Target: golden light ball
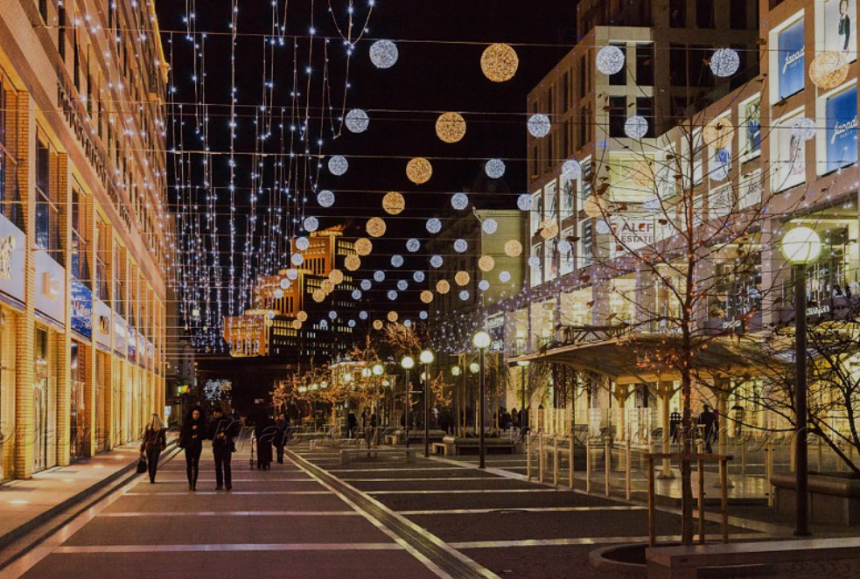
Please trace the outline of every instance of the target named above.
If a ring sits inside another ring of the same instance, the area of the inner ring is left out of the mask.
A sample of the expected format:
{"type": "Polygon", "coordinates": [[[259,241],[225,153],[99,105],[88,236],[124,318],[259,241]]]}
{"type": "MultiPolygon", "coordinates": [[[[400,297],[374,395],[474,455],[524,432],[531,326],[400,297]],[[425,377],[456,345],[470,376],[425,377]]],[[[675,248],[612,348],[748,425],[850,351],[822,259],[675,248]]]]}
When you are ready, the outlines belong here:
{"type": "Polygon", "coordinates": [[[326,293],[321,289],[317,289],[313,291],[312,298],[315,302],[320,303],[324,301],[326,297],[326,293]]]}
{"type": "Polygon", "coordinates": [[[478,262],[478,266],[481,271],[485,272],[489,272],[493,270],[495,266],[495,261],[493,257],[488,255],[485,255],[480,258],[478,262]]]}
{"type": "Polygon", "coordinates": [[[729,117],[722,117],[714,120],[707,124],[703,130],[702,136],[705,144],[717,148],[724,148],[730,145],[734,134],[734,127],[731,125],[729,117]]]}
{"type": "Polygon", "coordinates": [[[523,251],[523,247],[521,243],[517,240],[509,240],[504,247],[505,254],[509,257],[519,257],[523,251]]]}
{"type": "Polygon", "coordinates": [[[345,267],[350,271],[356,271],[360,268],[361,264],[361,260],[358,256],[352,255],[346,258],[344,262],[345,267]]]}
{"type": "Polygon", "coordinates": [[[555,237],[559,234],[559,229],[558,225],[555,221],[545,220],[541,225],[541,237],[544,239],[549,239],[555,237]]]}
{"type": "Polygon", "coordinates": [[[321,288],[325,294],[330,294],[334,289],[334,284],[331,280],[327,279],[321,282],[321,288]]]}
{"type": "Polygon", "coordinates": [[[380,320],[375,320],[373,323],[373,328],[376,330],[381,330],[383,327],[383,322],[380,320]]]}
{"type": "Polygon", "coordinates": [[[486,48],[481,58],[481,67],[484,74],[488,79],[494,82],[504,82],[509,80],[514,77],[518,69],[519,61],[516,51],[509,45],[501,43],[496,43],[486,48]]]}
{"type": "Polygon", "coordinates": [[[336,285],[341,284],[344,280],[344,275],[342,271],[338,269],[333,269],[329,275],[329,280],[336,285]]]}
{"type": "Polygon", "coordinates": [[[848,74],[849,68],[846,56],[841,51],[825,51],[817,54],[809,68],[809,76],[813,83],[819,88],[823,90],[829,90],[835,88],[845,82],[848,74]]]}
{"type": "Polygon", "coordinates": [[[464,118],[459,113],[453,112],[447,112],[439,116],[436,123],[436,132],[439,139],[446,143],[451,144],[461,141],[465,137],[467,125],[464,118]]]}
{"type": "Polygon", "coordinates": [[[460,286],[464,286],[468,284],[471,278],[468,272],[464,271],[459,271],[455,276],[455,282],[460,286]]]}
{"type": "Polygon", "coordinates": [[[297,319],[295,320],[293,320],[292,325],[291,323],[293,329],[298,330],[300,330],[302,326],[302,322],[297,319]]]}
{"type": "Polygon", "coordinates": [[[373,243],[369,239],[365,238],[361,238],[356,241],[355,246],[356,253],[360,256],[369,256],[373,249],[373,243]]]}
{"type": "Polygon", "coordinates": [[[399,318],[398,313],[394,311],[390,311],[387,315],[387,318],[389,322],[393,323],[397,322],[398,318],[399,318]]]}
{"type": "Polygon", "coordinates": [[[433,294],[430,290],[425,290],[420,293],[420,298],[423,303],[428,304],[432,302],[433,300],[433,294]]]}
{"type": "Polygon", "coordinates": [[[436,289],[438,293],[443,295],[446,294],[450,291],[450,283],[445,280],[440,280],[436,285],[436,289]]]}
{"type": "Polygon", "coordinates": [[[398,192],[389,192],[384,197],[382,203],[383,208],[389,215],[397,215],[401,213],[405,210],[405,198],[398,192]]]}
{"type": "Polygon", "coordinates": [[[407,176],[411,182],[420,185],[427,183],[431,179],[433,172],[432,165],[428,159],[419,157],[410,160],[407,165],[406,172],[407,176]]]}
{"type": "Polygon", "coordinates": [[[299,311],[297,314],[296,319],[301,322],[305,322],[308,318],[308,314],[304,311],[299,311]]]}
{"type": "Polygon", "coordinates": [[[377,217],[369,219],[366,226],[367,233],[372,237],[376,238],[380,237],[385,234],[387,228],[384,220],[377,217]]]}
{"type": "Polygon", "coordinates": [[[594,219],[602,217],[606,212],[607,206],[606,201],[602,198],[592,194],[585,199],[583,203],[583,210],[587,216],[594,219]]]}

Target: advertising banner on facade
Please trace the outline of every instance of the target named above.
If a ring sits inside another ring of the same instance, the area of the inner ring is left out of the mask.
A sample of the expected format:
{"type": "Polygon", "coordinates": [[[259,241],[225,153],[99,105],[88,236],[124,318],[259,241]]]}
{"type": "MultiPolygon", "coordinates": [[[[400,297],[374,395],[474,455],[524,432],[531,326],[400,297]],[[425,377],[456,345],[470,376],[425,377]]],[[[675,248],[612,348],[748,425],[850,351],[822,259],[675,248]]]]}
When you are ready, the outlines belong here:
{"type": "Polygon", "coordinates": [[[93,302],[92,291],[80,281],[73,279],[71,282],[71,327],[73,331],[88,339],[92,339],[93,335],[93,302]]]}
{"type": "Polygon", "coordinates": [[[645,246],[649,246],[655,244],[655,231],[653,218],[645,218],[611,217],[610,224],[614,237],[622,248],[633,250],[645,246]]]}
{"type": "Polygon", "coordinates": [[[826,148],[827,172],[831,172],[855,163],[858,159],[857,129],[858,125],[857,92],[857,87],[855,86],[828,99],[826,105],[826,148]]]}
{"type": "Polygon", "coordinates": [[[857,11],[856,0],[831,0],[824,4],[824,16],[823,20],[824,30],[823,38],[824,42],[824,50],[843,53],[850,62],[856,59],[856,44],[857,26],[856,17],[857,11]]]}
{"type": "Polygon", "coordinates": [[[130,362],[136,362],[137,356],[137,333],[135,329],[129,326],[127,330],[127,357],[130,362]]]}
{"type": "Polygon", "coordinates": [[[127,323],[123,318],[117,315],[114,315],[114,351],[124,357],[127,355],[128,344],[127,323]]]}
{"type": "Polygon", "coordinates": [[[801,19],[778,34],[778,76],[779,98],[786,98],[804,89],[805,71],[804,36],[804,20],[801,19]]]}
{"type": "Polygon", "coordinates": [[[487,318],[487,331],[491,337],[491,344],[489,350],[495,352],[503,352],[505,345],[505,314],[498,314],[487,318]]]}

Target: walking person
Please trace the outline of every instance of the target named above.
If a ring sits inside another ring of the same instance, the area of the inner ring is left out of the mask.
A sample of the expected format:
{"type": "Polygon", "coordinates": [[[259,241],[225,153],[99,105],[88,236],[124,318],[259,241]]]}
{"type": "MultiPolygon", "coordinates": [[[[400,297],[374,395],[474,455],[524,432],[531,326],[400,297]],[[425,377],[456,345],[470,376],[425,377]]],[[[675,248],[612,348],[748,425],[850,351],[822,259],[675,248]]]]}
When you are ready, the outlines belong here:
{"type": "Polygon", "coordinates": [[[159,415],[154,413],[146,427],[141,444],[140,453],[146,456],[148,473],[151,485],[155,482],[160,454],[166,447],[166,437],[164,424],[159,415]]]}
{"type": "Polygon", "coordinates": [[[704,405],[703,412],[699,415],[698,424],[703,427],[703,435],[705,448],[705,452],[709,454],[713,452],[712,447],[712,442],[716,436],[718,428],[718,424],[717,417],[708,405],[704,405]]]}
{"type": "Polygon", "coordinates": [[[257,465],[259,470],[269,470],[273,457],[273,446],[276,436],[276,428],[273,422],[266,413],[260,413],[255,419],[254,433],[257,449],[257,465]]]}
{"type": "Polygon", "coordinates": [[[351,439],[355,437],[355,433],[357,428],[357,419],[354,413],[350,411],[347,418],[348,426],[348,438],[351,439]]]}
{"type": "Polygon", "coordinates": [[[289,424],[286,419],[285,414],[281,413],[278,416],[274,424],[276,430],[274,444],[277,454],[277,464],[283,464],[284,460],[284,451],[288,433],[289,424]]]}
{"type": "Polygon", "coordinates": [[[207,438],[212,439],[212,444],[216,474],[216,491],[225,488],[229,492],[232,488],[232,476],[231,467],[232,453],[235,449],[234,438],[239,435],[240,427],[239,422],[230,417],[224,415],[223,410],[217,406],[213,409],[213,419],[209,424],[207,438]]]}
{"type": "Polygon", "coordinates": [[[183,422],[180,434],[180,446],[184,449],[186,462],[186,471],[190,491],[196,491],[196,487],[199,471],[199,460],[202,452],[203,442],[207,435],[207,426],[202,407],[196,406],[190,411],[183,422]]]}

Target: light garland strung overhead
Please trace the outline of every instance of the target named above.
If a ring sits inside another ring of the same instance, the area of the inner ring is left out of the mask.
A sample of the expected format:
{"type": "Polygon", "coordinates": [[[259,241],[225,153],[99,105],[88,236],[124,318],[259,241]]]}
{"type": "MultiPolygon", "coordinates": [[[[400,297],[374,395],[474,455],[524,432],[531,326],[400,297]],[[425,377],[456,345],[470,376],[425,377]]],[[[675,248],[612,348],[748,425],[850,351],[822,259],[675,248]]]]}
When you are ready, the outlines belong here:
{"type": "Polygon", "coordinates": [[[417,283],[421,283],[425,281],[425,274],[424,272],[419,270],[420,271],[415,271],[413,274],[413,280],[417,283]]]}
{"type": "Polygon", "coordinates": [[[532,210],[532,196],[527,193],[525,194],[520,194],[517,199],[517,205],[520,210],[528,212],[532,210]]]}
{"type": "Polygon", "coordinates": [[[358,270],[361,266],[361,259],[357,256],[351,255],[346,257],[344,264],[347,269],[348,270],[353,272],[358,270]]]}
{"type": "Polygon", "coordinates": [[[466,301],[470,298],[470,294],[468,290],[463,290],[459,292],[459,297],[461,301],[466,301]]]}
{"type": "Polygon", "coordinates": [[[349,163],[347,159],[343,156],[338,155],[330,158],[328,164],[329,171],[336,176],[342,176],[347,172],[349,167],[349,163]]]}
{"type": "Polygon", "coordinates": [[[423,290],[420,295],[420,299],[423,303],[428,304],[432,302],[434,297],[432,292],[428,290],[423,290]]]}
{"type": "Polygon", "coordinates": [[[386,278],[384,271],[380,270],[376,270],[378,271],[375,271],[373,277],[375,282],[380,283],[382,283],[386,278]]]}
{"type": "Polygon", "coordinates": [[[588,217],[595,219],[604,215],[607,210],[607,203],[603,198],[592,194],[585,199],[583,203],[583,210],[588,217]]]}
{"type": "Polygon", "coordinates": [[[343,283],[345,277],[342,271],[338,269],[332,269],[329,275],[329,279],[336,285],[343,283]]]}
{"type": "Polygon", "coordinates": [[[396,301],[398,297],[398,292],[395,290],[390,290],[386,293],[387,297],[390,301],[396,301]]]}
{"type": "Polygon", "coordinates": [[[346,116],[346,126],[349,131],[358,134],[363,133],[369,128],[369,116],[363,109],[351,109],[346,116]]]}
{"type": "Polygon", "coordinates": [[[415,238],[412,238],[406,241],[406,248],[409,252],[414,253],[419,251],[421,244],[419,240],[415,238]]]}
{"type": "Polygon", "coordinates": [[[374,320],[373,324],[373,328],[378,331],[382,329],[384,324],[383,321],[379,320],[374,320]]]}
{"type": "Polygon", "coordinates": [[[714,75],[718,77],[725,78],[732,76],[738,71],[740,64],[740,59],[738,53],[734,49],[728,48],[720,48],[713,53],[710,62],[710,67],[714,75]]]}
{"type": "Polygon", "coordinates": [[[543,239],[550,239],[557,236],[559,233],[559,227],[556,221],[552,220],[545,220],[541,225],[541,230],[540,234],[543,239]]]}
{"type": "Polygon", "coordinates": [[[439,280],[436,285],[436,290],[439,294],[446,295],[450,290],[450,283],[445,280],[439,280]]]}
{"type": "Polygon", "coordinates": [[[431,266],[437,269],[442,267],[444,261],[442,257],[439,255],[435,255],[431,257],[430,262],[431,266]]]}
{"type": "Polygon", "coordinates": [[[485,165],[485,171],[486,175],[492,179],[499,179],[503,177],[506,169],[505,164],[501,159],[490,159],[485,165]]]}
{"type": "Polygon", "coordinates": [[[380,69],[388,69],[394,66],[398,60],[399,56],[399,51],[397,45],[393,42],[389,40],[378,40],[371,45],[369,53],[372,64],[380,69]]]}
{"type": "Polygon", "coordinates": [[[489,281],[485,280],[481,280],[478,284],[479,291],[480,290],[484,292],[490,289],[490,285],[489,281]]]}
{"type": "Polygon", "coordinates": [[[295,244],[297,249],[300,251],[304,251],[308,249],[310,243],[307,237],[301,236],[296,239],[295,244]]]}
{"type": "Polygon", "coordinates": [[[291,256],[291,262],[295,267],[301,266],[304,262],[304,257],[301,253],[296,253],[291,256]]]}
{"type": "Polygon", "coordinates": [[[334,290],[334,284],[331,280],[327,279],[321,282],[320,286],[323,291],[327,294],[331,294],[334,290]]]}
{"type": "Polygon", "coordinates": [[[457,193],[452,196],[451,201],[452,207],[456,210],[463,210],[467,208],[469,203],[469,197],[464,193],[457,193]]]}
{"type": "Polygon", "coordinates": [[[528,266],[533,269],[535,269],[540,268],[541,264],[541,258],[537,256],[531,256],[528,260],[528,266]]]}
{"type": "Polygon", "coordinates": [[[463,139],[466,133],[467,128],[465,120],[459,113],[453,112],[447,112],[440,115],[437,120],[435,125],[437,137],[445,143],[452,144],[457,143],[463,139]]]}
{"type": "Polygon", "coordinates": [[[405,199],[401,193],[392,191],[387,193],[383,198],[382,206],[386,213],[393,215],[397,215],[401,213],[405,210],[405,199]]]}
{"type": "Polygon", "coordinates": [[[378,217],[374,217],[367,221],[366,229],[367,233],[372,237],[377,238],[383,236],[385,233],[387,228],[384,220],[378,217]]]}
{"type": "Polygon", "coordinates": [[[305,230],[311,233],[317,231],[319,227],[319,220],[315,217],[311,216],[304,219],[303,226],[305,230]]]}
{"type": "Polygon", "coordinates": [[[511,279],[511,275],[508,271],[504,270],[499,273],[499,280],[503,283],[508,283],[511,279]]]}
{"type": "Polygon", "coordinates": [[[455,282],[460,286],[465,286],[469,283],[471,279],[469,273],[461,270],[455,276],[455,282]]]}
{"type": "Polygon", "coordinates": [[[369,291],[372,287],[372,282],[367,279],[360,281],[360,285],[361,289],[365,291],[369,291]]]}
{"type": "Polygon", "coordinates": [[[569,253],[572,249],[572,245],[570,241],[566,239],[561,239],[557,244],[557,249],[561,254],[565,254],[569,253]]]}
{"type": "Polygon", "coordinates": [[[312,294],[312,298],[315,302],[320,303],[321,303],[325,300],[326,296],[325,292],[321,289],[315,289],[312,294]]]}
{"type": "Polygon", "coordinates": [[[398,268],[402,267],[404,263],[404,259],[401,255],[395,254],[396,255],[392,255],[390,262],[393,267],[398,268]]]}
{"type": "Polygon", "coordinates": [[[550,118],[547,115],[538,113],[531,116],[528,121],[527,124],[528,131],[530,135],[536,138],[541,138],[546,137],[550,133],[552,126],[550,118]]]}
{"type": "Polygon", "coordinates": [[[407,290],[409,285],[408,281],[404,280],[399,280],[397,283],[397,289],[400,291],[405,291],[407,290]]]}
{"type": "Polygon", "coordinates": [[[499,83],[508,81],[514,77],[517,71],[519,64],[519,60],[516,52],[511,46],[501,43],[493,44],[486,48],[481,57],[481,67],[484,74],[489,80],[499,83]]]}
{"type": "Polygon", "coordinates": [[[414,158],[409,161],[406,168],[406,173],[409,180],[415,184],[420,185],[427,183],[431,179],[433,172],[432,164],[425,158],[417,157],[419,158],[414,158]]]}
{"type": "Polygon", "coordinates": [[[389,322],[394,323],[399,319],[399,317],[398,313],[394,311],[390,311],[387,315],[387,318],[389,322]]]}
{"type": "Polygon", "coordinates": [[[458,253],[465,253],[468,249],[468,242],[464,239],[456,239],[453,246],[455,251],[458,253]]]}
{"type": "Polygon", "coordinates": [[[625,54],[618,46],[608,45],[601,48],[598,52],[596,58],[596,65],[599,72],[608,75],[612,75],[616,74],[622,70],[625,64],[625,54]]]}

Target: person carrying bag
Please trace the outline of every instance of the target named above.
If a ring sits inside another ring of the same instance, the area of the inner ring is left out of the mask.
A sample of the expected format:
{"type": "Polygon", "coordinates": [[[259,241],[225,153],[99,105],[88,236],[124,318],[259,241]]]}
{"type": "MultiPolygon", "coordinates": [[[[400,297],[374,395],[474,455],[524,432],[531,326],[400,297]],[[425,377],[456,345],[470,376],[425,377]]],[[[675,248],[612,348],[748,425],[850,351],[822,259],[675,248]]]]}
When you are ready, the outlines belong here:
{"type": "Polygon", "coordinates": [[[166,447],[166,437],[164,425],[158,414],[152,414],[151,420],[148,424],[144,433],[140,448],[141,458],[138,464],[138,473],[142,473],[141,468],[141,463],[145,461],[145,467],[149,474],[150,482],[153,485],[155,482],[160,454],[166,447]]]}

